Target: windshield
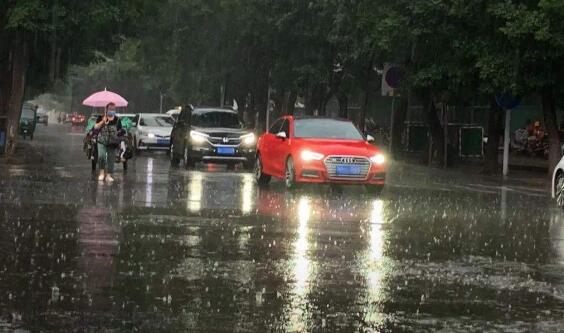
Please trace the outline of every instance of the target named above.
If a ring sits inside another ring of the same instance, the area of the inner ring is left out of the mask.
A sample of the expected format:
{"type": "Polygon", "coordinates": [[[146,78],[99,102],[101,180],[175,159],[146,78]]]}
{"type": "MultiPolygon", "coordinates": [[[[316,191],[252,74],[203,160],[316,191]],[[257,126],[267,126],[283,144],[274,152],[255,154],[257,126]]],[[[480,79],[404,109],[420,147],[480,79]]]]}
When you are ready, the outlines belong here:
{"type": "Polygon", "coordinates": [[[22,112],[21,118],[29,119],[33,119],[34,117],[34,112],[31,110],[27,109],[23,109],[22,112]]]}
{"type": "Polygon", "coordinates": [[[141,126],[156,127],[173,127],[174,123],[174,121],[172,117],[166,116],[151,116],[149,117],[145,117],[141,118],[140,123],[141,126]]]}
{"type": "Polygon", "coordinates": [[[244,127],[238,115],[231,112],[226,112],[218,111],[216,112],[206,112],[192,115],[192,125],[197,127],[224,128],[228,128],[239,129],[244,127]]]}
{"type": "Polygon", "coordinates": [[[299,119],[294,122],[295,138],[319,138],[332,139],[355,140],[365,140],[359,131],[351,122],[328,119],[299,119]]]}

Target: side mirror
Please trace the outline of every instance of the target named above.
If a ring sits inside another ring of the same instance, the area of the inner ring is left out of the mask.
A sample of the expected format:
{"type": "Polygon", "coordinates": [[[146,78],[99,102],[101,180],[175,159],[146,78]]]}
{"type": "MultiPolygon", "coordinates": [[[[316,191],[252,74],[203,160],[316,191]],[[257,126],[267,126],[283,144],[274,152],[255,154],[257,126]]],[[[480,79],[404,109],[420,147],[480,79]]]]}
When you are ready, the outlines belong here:
{"type": "Polygon", "coordinates": [[[277,138],[285,139],[287,138],[287,134],[283,131],[282,132],[278,132],[276,135],[277,138]]]}
{"type": "Polygon", "coordinates": [[[375,140],[375,138],[373,136],[369,135],[367,135],[367,139],[366,137],[367,142],[374,142],[375,140]]]}

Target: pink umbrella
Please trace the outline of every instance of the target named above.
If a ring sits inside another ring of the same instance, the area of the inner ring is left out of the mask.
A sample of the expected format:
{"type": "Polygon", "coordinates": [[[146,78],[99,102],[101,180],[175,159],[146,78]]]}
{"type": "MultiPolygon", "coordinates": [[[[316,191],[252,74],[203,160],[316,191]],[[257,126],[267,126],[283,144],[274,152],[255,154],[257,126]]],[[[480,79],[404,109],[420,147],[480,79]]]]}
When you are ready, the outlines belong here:
{"type": "Polygon", "coordinates": [[[114,103],[118,107],[125,107],[128,105],[128,101],[121,96],[113,92],[109,91],[105,90],[93,94],[87,98],[81,103],[84,105],[94,107],[106,107],[110,103],[114,103]]]}

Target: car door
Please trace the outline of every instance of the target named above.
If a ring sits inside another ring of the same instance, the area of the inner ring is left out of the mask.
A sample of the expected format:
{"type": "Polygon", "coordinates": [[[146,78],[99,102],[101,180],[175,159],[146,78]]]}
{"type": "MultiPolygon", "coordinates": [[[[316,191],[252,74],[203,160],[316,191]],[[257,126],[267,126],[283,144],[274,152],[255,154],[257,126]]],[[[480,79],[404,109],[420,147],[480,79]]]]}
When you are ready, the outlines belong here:
{"type": "Polygon", "coordinates": [[[274,164],[275,155],[274,151],[277,141],[276,135],[279,131],[283,123],[283,119],[278,119],[263,136],[261,140],[260,154],[261,156],[261,162],[263,166],[263,171],[268,174],[273,175],[277,175],[275,172],[276,168],[274,164]]]}
{"type": "Polygon", "coordinates": [[[290,142],[289,119],[284,119],[277,133],[284,132],[287,138],[283,138],[274,136],[274,141],[272,149],[272,160],[274,172],[276,175],[283,176],[285,173],[286,162],[286,158],[289,154],[290,142]]]}

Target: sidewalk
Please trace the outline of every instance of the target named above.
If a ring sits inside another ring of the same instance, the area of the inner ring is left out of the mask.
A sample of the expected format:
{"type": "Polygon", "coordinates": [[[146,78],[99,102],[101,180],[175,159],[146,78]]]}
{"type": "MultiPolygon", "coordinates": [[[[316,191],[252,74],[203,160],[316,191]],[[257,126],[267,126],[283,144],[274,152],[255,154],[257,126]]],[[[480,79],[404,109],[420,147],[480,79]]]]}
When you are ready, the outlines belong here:
{"type": "Polygon", "coordinates": [[[31,142],[22,140],[18,140],[16,147],[15,153],[8,157],[4,156],[0,156],[0,167],[7,165],[21,165],[36,164],[40,164],[45,162],[45,158],[31,142]]]}

